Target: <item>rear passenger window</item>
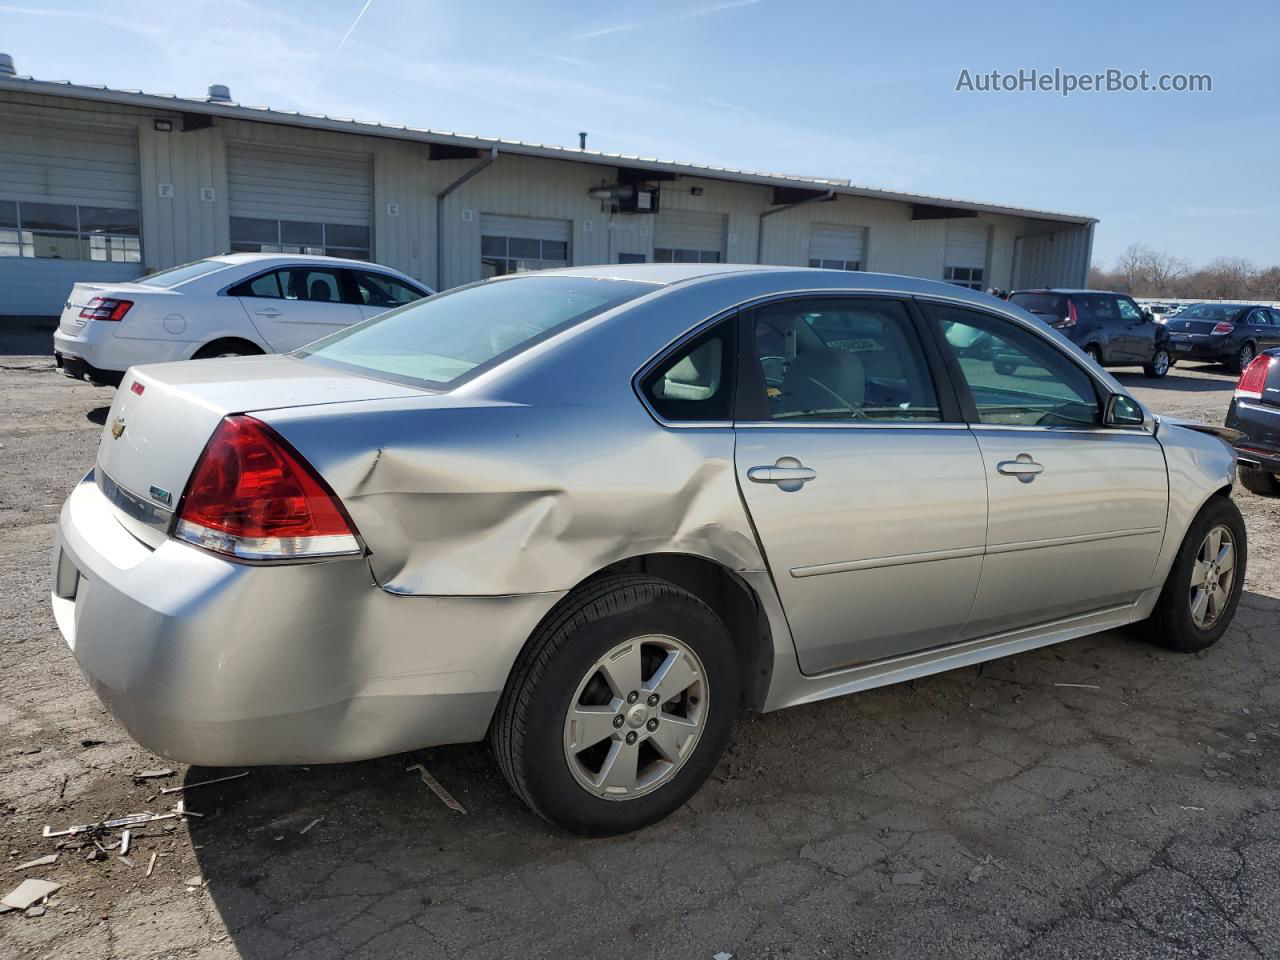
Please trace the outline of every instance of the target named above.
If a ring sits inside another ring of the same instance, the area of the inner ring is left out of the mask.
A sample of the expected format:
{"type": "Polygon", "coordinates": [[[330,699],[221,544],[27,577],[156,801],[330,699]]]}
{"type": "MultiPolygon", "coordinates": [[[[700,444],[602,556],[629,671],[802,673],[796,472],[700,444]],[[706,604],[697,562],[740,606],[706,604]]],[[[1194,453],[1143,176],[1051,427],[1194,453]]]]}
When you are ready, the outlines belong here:
{"type": "Polygon", "coordinates": [[[338,272],[328,269],[292,268],[280,271],[284,299],[318,302],[328,302],[339,303],[343,300],[338,272]]]}
{"type": "Polygon", "coordinates": [[[736,319],[720,323],[681,348],[673,355],[665,359],[643,380],[641,388],[655,411],[664,419],[671,421],[732,421],[733,373],[736,358],[735,341],[736,319]]]}
{"type": "Polygon", "coordinates": [[[379,273],[363,271],[349,271],[349,275],[353,278],[360,303],[367,306],[388,308],[400,306],[421,298],[423,293],[391,277],[379,273]]]}
{"type": "Polygon", "coordinates": [[[1101,406],[1090,376],[1059,349],[1010,320],[955,307],[934,304],[929,307],[958,363],[982,424],[1017,426],[1095,426],[1101,422],[1101,406]]]}
{"type": "Polygon", "coordinates": [[[774,421],[935,422],[941,419],[935,389],[906,306],[899,301],[825,298],[784,302],[760,308],[752,314],[752,348],[763,376],[770,416],[774,421]]]}
{"type": "Polygon", "coordinates": [[[1079,297],[1078,302],[1086,313],[1090,314],[1094,319],[1104,321],[1115,321],[1119,319],[1114,298],[1103,296],[1091,295],[1079,297]]]}
{"type": "Polygon", "coordinates": [[[278,273],[272,272],[264,274],[241,283],[229,291],[230,295],[240,297],[275,298],[281,298],[281,290],[278,273]]]}

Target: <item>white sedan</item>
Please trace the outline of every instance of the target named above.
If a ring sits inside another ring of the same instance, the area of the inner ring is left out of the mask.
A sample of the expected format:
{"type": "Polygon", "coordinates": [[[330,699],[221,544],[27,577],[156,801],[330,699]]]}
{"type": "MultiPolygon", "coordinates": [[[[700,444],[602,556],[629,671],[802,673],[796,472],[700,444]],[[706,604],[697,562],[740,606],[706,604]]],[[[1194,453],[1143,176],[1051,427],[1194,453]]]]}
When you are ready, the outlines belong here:
{"type": "Polygon", "coordinates": [[[65,303],[54,339],[55,365],[64,375],[116,386],[128,368],[138,364],[213,357],[286,352],[372,316],[432,294],[430,289],[400,272],[362,261],[310,255],[234,253],[195,261],[122,284],[76,283],[65,303]]]}

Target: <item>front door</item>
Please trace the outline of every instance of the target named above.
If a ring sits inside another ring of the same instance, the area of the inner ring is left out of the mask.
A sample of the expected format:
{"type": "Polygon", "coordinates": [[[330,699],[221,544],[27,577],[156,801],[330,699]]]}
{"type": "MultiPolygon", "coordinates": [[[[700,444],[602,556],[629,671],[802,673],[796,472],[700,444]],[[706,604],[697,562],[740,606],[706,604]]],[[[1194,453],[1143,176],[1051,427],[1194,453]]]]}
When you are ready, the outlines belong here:
{"type": "Polygon", "coordinates": [[[287,352],[362,320],[360,308],[353,303],[345,302],[341,271],[327,267],[295,266],[272,271],[234,289],[255,328],[275,352],[287,352]]]}
{"type": "Polygon", "coordinates": [[[1150,362],[1155,351],[1156,324],[1144,316],[1141,308],[1131,298],[1119,297],[1115,300],[1123,331],[1124,349],[1129,360],[1144,364],[1150,362]]]}
{"type": "Polygon", "coordinates": [[[964,636],[977,637],[1133,602],[1150,584],[1163,538],[1168,502],[1168,481],[1163,453],[1156,439],[1142,428],[1103,428],[1101,399],[1089,374],[1060,348],[1011,320],[953,306],[929,305],[927,310],[951,339],[966,340],[985,333],[997,344],[997,355],[1016,355],[1019,364],[1013,374],[998,372],[990,361],[953,352],[953,361],[985,470],[989,506],[986,551],[978,593],[964,636]]]}
{"type": "Polygon", "coordinates": [[[813,297],[769,304],[750,312],[743,325],[744,357],[735,458],[739,484],[761,542],[793,634],[802,672],[814,674],[948,643],[961,633],[978,585],[986,522],[986,488],[981,457],[974,436],[963,423],[945,422],[916,321],[906,302],[879,298],[813,297]]]}

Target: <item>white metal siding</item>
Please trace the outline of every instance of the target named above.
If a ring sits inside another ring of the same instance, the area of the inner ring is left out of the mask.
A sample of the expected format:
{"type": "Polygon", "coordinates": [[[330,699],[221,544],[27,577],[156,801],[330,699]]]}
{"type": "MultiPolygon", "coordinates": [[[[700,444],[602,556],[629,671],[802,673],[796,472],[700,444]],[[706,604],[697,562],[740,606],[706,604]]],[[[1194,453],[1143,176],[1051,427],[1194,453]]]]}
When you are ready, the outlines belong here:
{"type": "MultiPolygon", "coordinates": [[[[134,127],[79,127],[33,122],[17,117],[0,117],[0,198],[137,210],[139,206],[138,148],[134,127]]],[[[142,263],[132,263],[16,257],[0,257],[0,315],[57,316],[74,282],[132,280],[142,272],[142,263]]]]}
{"type": "Polygon", "coordinates": [[[228,185],[231,216],[369,226],[371,222],[373,188],[371,156],[358,154],[344,155],[284,149],[232,142],[228,147],[228,185]]]}
{"type": "Polygon", "coordinates": [[[656,215],[653,230],[655,248],[672,249],[686,249],[719,252],[723,261],[725,254],[726,216],[721,213],[704,211],[664,209],[656,215]]]}
{"type": "Polygon", "coordinates": [[[976,222],[950,222],[947,227],[945,267],[986,268],[989,230],[986,223],[976,222]]]}
{"type": "Polygon", "coordinates": [[[812,223],[810,233],[808,255],[809,259],[835,260],[864,263],[864,246],[865,228],[821,223],[812,223]]]}
{"type": "Polygon", "coordinates": [[[526,217],[513,217],[490,214],[483,214],[481,218],[481,232],[483,236],[514,237],[529,239],[570,242],[572,233],[571,222],[566,220],[543,219],[526,217]]]}

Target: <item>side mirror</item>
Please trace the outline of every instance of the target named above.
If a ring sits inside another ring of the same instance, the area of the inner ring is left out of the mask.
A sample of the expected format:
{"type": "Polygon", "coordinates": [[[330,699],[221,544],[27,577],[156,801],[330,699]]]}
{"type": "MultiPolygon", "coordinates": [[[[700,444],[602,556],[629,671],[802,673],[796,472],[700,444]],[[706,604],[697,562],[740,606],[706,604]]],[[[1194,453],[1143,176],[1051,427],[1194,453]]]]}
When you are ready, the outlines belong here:
{"type": "Polygon", "coordinates": [[[1115,394],[1108,399],[1104,415],[1104,425],[1118,427],[1141,426],[1145,423],[1145,413],[1139,404],[1127,395],[1115,394]]]}

